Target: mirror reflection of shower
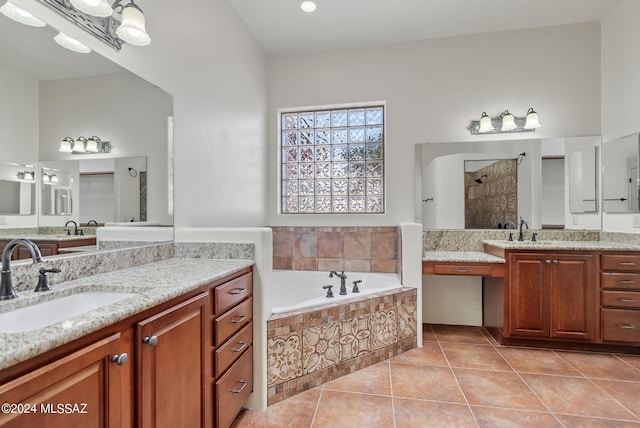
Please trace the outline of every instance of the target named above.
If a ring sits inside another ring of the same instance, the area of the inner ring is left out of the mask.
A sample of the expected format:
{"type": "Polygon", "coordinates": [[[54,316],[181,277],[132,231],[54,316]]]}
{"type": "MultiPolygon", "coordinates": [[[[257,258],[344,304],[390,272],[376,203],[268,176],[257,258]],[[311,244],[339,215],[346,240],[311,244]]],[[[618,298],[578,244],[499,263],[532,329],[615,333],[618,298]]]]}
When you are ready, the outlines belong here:
{"type": "Polygon", "coordinates": [[[517,159],[494,159],[492,160],[468,160],[464,162],[465,210],[465,228],[474,229],[489,229],[502,228],[506,225],[517,220],[517,159]]]}

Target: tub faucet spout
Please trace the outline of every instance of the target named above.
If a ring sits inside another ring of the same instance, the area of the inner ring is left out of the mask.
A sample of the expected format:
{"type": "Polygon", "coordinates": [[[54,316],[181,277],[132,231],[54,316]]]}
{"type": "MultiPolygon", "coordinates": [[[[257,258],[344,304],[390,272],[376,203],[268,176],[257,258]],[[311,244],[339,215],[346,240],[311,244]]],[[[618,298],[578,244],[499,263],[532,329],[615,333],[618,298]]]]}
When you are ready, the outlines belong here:
{"type": "Polygon", "coordinates": [[[344,273],[344,270],[343,272],[339,274],[335,271],[331,271],[329,275],[330,278],[333,278],[333,276],[340,278],[341,282],[339,295],[347,295],[346,285],[346,281],[347,277],[344,273]]]}

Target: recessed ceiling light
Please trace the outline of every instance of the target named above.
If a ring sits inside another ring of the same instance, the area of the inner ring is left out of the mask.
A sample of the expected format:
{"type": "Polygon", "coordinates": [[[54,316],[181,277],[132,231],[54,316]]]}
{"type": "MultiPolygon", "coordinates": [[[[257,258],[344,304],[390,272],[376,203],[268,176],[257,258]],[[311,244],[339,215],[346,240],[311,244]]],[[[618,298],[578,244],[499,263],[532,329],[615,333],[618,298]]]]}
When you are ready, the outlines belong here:
{"type": "Polygon", "coordinates": [[[300,8],[305,12],[309,13],[314,12],[317,8],[317,1],[313,0],[302,0],[300,4],[300,8]]]}

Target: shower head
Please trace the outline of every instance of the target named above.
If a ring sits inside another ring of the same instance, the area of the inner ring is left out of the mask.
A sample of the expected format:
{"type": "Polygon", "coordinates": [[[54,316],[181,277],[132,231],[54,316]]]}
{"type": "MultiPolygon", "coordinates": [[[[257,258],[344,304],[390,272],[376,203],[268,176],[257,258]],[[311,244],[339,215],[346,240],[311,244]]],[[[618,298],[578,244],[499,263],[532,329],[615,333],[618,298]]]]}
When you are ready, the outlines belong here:
{"type": "Polygon", "coordinates": [[[485,182],[487,177],[487,175],[485,174],[480,177],[474,180],[476,183],[481,184],[485,182]]]}

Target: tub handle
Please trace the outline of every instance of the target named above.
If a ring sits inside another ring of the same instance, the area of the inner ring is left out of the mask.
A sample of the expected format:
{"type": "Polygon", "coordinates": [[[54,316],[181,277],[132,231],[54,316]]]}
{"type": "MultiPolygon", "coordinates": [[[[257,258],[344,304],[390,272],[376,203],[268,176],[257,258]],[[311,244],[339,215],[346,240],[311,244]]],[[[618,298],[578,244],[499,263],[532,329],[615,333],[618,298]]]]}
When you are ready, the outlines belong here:
{"type": "Polygon", "coordinates": [[[234,352],[240,352],[247,346],[247,342],[241,341],[239,341],[238,344],[241,345],[239,348],[232,348],[231,351],[234,352]]]}
{"type": "Polygon", "coordinates": [[[360,280],[355,280],[357,281],[353,281],[353,286],[352,293],[359,293],[360,291],[358,287],[358,284],[362,283],[364,281],[360,280]]]}
{"type": "Polygon", "coordinates": [[[333,285],[326,285],[321,288],[326,289],[327,289],[327,292],[326,297],[329,298],[333,298],[334,296],[332,290],[333,285]]]}
{"type": "Polygon", "coordinates": [[[246,288],[236,288],[229,292],[229,294],[233,295],[237,295],[242,294],[246,292],[246,288]]]}
{"type": "Polygon", "coordinates": [[[246,318],[246,316],[245,315],[241,315],[237,317],[239,318],[238,319],[232,320],[231,323],[234,324],[240,323],[244,321],[246,318]]]}

